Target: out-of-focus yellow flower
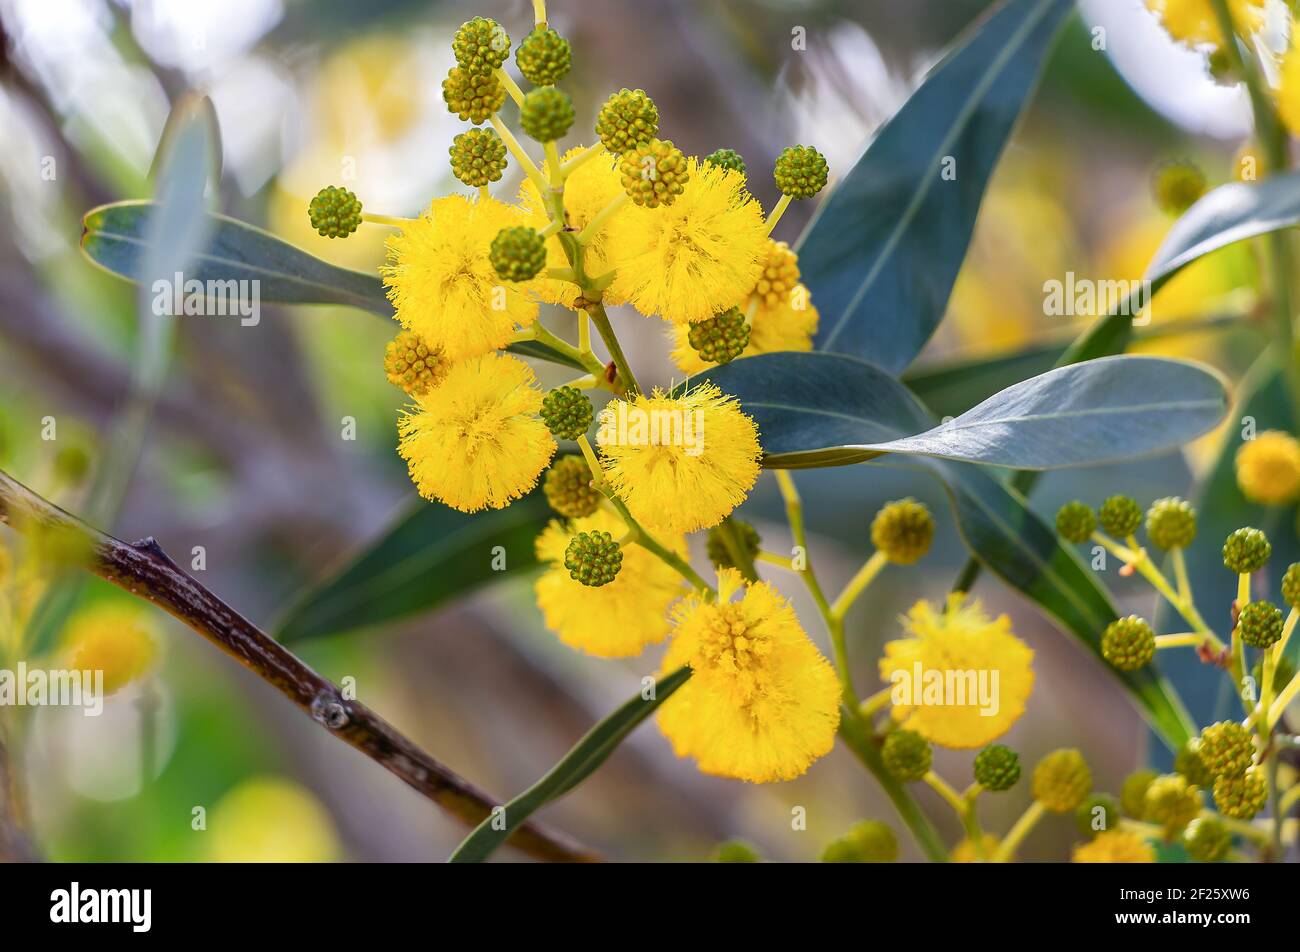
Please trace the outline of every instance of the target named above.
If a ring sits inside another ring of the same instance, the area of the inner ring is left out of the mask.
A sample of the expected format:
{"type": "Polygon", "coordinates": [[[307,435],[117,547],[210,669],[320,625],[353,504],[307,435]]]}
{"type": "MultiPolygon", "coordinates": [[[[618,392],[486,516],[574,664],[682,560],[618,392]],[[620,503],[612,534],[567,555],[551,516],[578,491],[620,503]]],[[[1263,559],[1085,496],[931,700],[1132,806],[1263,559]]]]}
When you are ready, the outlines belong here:
{"type": "Polygon", "coordinates": [[[1237,482],[1244,496],[1253,502],[1269,505],[1282,505],[1300,498],[1300,443],[1290,434],[1275,429],[1256,434],[1254,439],[1244,441],[1236,453],[1235,462],[1237,482]]]}
{"type": "Polygon", "coordinates": [[[104,696],[112,695],[140,677],[152,666],[157,652],[156,639],[143,615],[133,610],[112,603],[88,608],[70,621],[65,633],[72,669],[86,671],[102,671],[104,696]]]}
{"type": "Polygon", "coordinates": [[[1292,135],[1300,135],[1300,31],[1293,23],[1290,44],[1281,61],[1279,86],[1276,91],[1278,114],[1292,135]]]}
{"type": "Polygon", "coordinates": [[[1073,850],[1072,863],[1155,863],[1155,854],[1153,848],[1141,837],[1126,831],[1106,831],[1100,833],[1089,842],[1076,845],[1073,850]]]}
{"type": "MultiPolygon", "coordinates": [[[[951,850],[950,861],[954,863],[974,863],[982,861],[976,850],[974,842],[969,838],[964,838],[951,850]]],[[[991,833],[984,832],[981,841],[985,861],[990,859],[996,854],[1001,839],[991,833]]]]}
{"type": "Polygon", "coordinates": [[[791,606],[772,585],[761,582],[746,586],[735,569],[719,569],[718,601],[712,603],[692,595],[675,610],[673,640],[663,662],[663,674],[689,664],[694,675],[660,707],[656,720],[679,756],[693,756],[702,772],[756,782],[794,779],[832,748],[839,720],[840,687],[832,668],[803,631],[791,606]],[[743,590],[740,600],[731,598],[743,590]]]}
{"type": "MultiPolygon", "coordinates": [[[[1160,20],[1173,39],[1190,48],[1210,46],[1216,48],[1223,45],[1223,34],[1214,5],[1213,0],[1146,0],[1146,5],[1160,20]]],[[[1227,0],[1235,28],[1240,35],[1246,36],[1259,30],[1263,26],[1264,12],[1264,0],[1227,0]]]]}
{"type": "Polygon", "coordinates": [[[242,783],[223,797],[211,812],[207,822],[208,858],[216,862],[264,862],[319,863],[338,860],[340,852],[337,834],[329,814],[311,794],[298,785],[279,778],[257,778],[242,783]]]}

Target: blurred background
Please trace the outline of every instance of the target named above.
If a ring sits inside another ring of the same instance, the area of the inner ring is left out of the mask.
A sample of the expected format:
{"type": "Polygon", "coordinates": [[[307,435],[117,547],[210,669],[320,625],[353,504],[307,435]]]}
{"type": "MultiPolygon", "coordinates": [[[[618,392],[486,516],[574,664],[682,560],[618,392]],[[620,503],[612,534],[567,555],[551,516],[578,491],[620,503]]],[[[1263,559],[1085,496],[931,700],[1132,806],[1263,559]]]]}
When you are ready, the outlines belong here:
{"type": "MultiPolygon", "coordinates": [[[[330,261],[368,271],[382,262],[385,229],[366,225],[347,242],[321,239],[308,226],[307,201],[326,183],[354,189],[368,210],[406,216],[458,186],[446,165],[449,142],[463,127],[440,99],[454,28],[474,14],[496,17],[517,41],[532,25],[526,0],[329,0],[0,0],[0,467],[79,514],[128,394],[138,351],[136,292],[80,255],[81,215],[96,204],[150,195],[149,166],[171,104],[190,88],[210,95],[221,125],[224,172],[216,205],[330,261]],[[58,440],[42,440],[44,418],[58,420],[58,440]]],[[[265,307],[257,327],[212,317],[176,320],[173,358],[128,492],[101,520],[122,539],[152,535],[177,559],[203,545],[208,565],[200,580],[253,621],[270,626],[298,592],[379,535],[414,495],[394,446],[400,393],[385,382],[381,358],[395,326],[355,309],[265,307]],[[340,420],[356,418],[356,440],[340,439],[340,420]]],[[[153,674],[110,700],[103,718],[41,708],[14,753],[30,794],[36,843],[50,859],[150,861],[252,857],[336,860],[443,860],[465,831],[380,768],[333,738],[193,633],[154,613],[162,653],[153,674]],[[192,829],[197,806],[208,814],[207,830],[192,829]]],[[[1152,174],[1169,159],[1193,159],[1214,185],[1239,176],[1250,122],[1244,95],[1211,80],[1202,56],[1177,48],[1137,0],[1083,0],[995,177],[944,325],[910,376],[918,383],[950,362],[1029,352],[1024,377],[1050,366],[1052,349],[1089,318],[1044,317],[1043,282],[1068,272],[1105,279],[1138,279],[1171,222],[1151,199],[1152,174]]],[[[620,86],[645,88],[659,103],[665,133],[690,154],[731,146],[747,158],[755,195],[768,207],[776,195],[768,171],[782,146],[809,142],[828,155],[834,181],[985,4],[976,0],[550,0],[550,24],[573,42],[575,69],[564,82],[588,131],[600,102],[620,86]]],[[[457,771],[503,799],[531,783],[658,666],[659,648],[622,663],[573,654],[542,628],[528,577],[518,576],[451,607],[404,623],[295,646],[327,678],[354,678],[359,698],[457,771]]],[[[759,787],[702,776],[646,724],[596,776],[542,817],[620,860],[705,860],[720,839],[746,837],[772,859],[809,860],[859,817],[895,818],[872,782],[841,748],[795,782],[759,787]],[[807,831],[791,830],[792,807],[807,807],[807,831]]],[[[822,583],[837,590],[864,558],[870,517],[885,500],[917,494],[941,515],[937,549],[914,570],[895,569],[855,610],[848,629],[859,684],[872,685],[881,644],[899,635],[897,616],[919,597],[942,598],[965,558],[939,486],[887,466],[800,473],[822,583]]],[[[1038,681],[1029,711],[1006,740],[1030,762],[1054,746],[1086,750],[1100,788],[1110,789],[1148,755],[1147,732],[1110,676],[1017,596],[984,577],[975,592],[1034,648],[1038,681]]],[[[1239,378],[1258,350],[1255,249],[1243,244],[1209,256],[1162,291],[1140,349],[1203,359],[1239,378]]],[[[1045,478],[1033,500],[1042,515],[1101,484],[1141,499],[1188,492],[1223,436],[1219,433],[1164,459],[1045,478]]],[[[628,312],[613,319],[643,379],[666,384],[674,375],[660,326],[628,312]]],[[[787,545],[775,488],[766,478],[744,510],[774,551],[787,545]]],[[[1021,852],[1029,860],[1067,856],[1069,824],[1044,824],[1021,852]]],[[[984,805],[985,828],[1005,829],[1026,805],[1023,789],[984,805]]],[[[1150,613],[1151,599],[1112,567],[1105,577],[1126,610],[1150,613]]],[[[937,767],[964,787],[971,755],[946,753],[937,767]]],[[[942,390],[930,394],[936,414],[958,413],[974,401],[942,390]]],[[[93,581],[77,590],[80,606],[126,598],[93,581]]],[[[960,833],[937,797],[918,791],[952,843],[960,833]]],[[[794,242],[813,202],[784,217],[776,236],[794,242]]],[[[776,577],[826,647],[799,585],[776,577]]],[[[493,192],[514,195],[514,167],[493,192]]]]}

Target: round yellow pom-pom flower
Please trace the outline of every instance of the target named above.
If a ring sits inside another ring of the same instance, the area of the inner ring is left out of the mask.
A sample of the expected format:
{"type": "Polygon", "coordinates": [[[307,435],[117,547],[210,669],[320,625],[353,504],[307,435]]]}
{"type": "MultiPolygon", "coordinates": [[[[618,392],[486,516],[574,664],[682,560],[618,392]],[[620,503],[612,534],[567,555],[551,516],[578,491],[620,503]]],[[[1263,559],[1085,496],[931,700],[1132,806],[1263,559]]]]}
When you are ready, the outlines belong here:
{"type": "Polygon", "coordinates": [[[421,495],[465,512],[504,507],[531,490],[557,448],[544,422],[537,416],[544,398],[531,369],[522,361],[508,355],[490,354],[452,366],[440,388],[416,397],[416,407],[404,412],[398,424],[400,455],[407,461],[409,474],[421,495]]]}
{"type": "Polygon", "coordinates": [[[1235,459],[1237,482],[1244,496],[1253,502],[1271,505],[1285,504],[1300,497],[1300,443],[1288,433],[1276,430],[1269,430],[1257,434],[1254,439],[1245,441],[1238,450],[1235,459]]]}
{"type": "Polygon", "coordinates": [[[915,730],[932,743],[951,748],[979,748],[1003,735],[1022,714],[1033,687],[1032,651],[1012,633],[1010,619],[1004,615],[992,620],[977,601],[967,603],[960,593],[950,595],[945,611],[939,612],[928,601],[917,602],[902,621],[910,637],[888,642],[879,665],[881,679],[892,683],[892,715],[904,728],[915,730]]]}
{"type": "MultiPolygon", "coordinates": [[[[1293,135],[1300,135],[1300,31],[1293,27],[1290,44],[1281,61],[1279,83],[1276,95],[1278,114],[1289,131],[1293,135]]],[[[1246,167],[1240,156],[1237,163],[1238,168],[1246,167]]],[[[1262,164],[1256,161],[1255,166],[1262,164]]]]}
{"type": "MultiPolygon", "coordinates": [[[[813,337],[818,327],[819,313],[811,303],[809,293],[804,286],[798,285],[784,303],[770,310],[760,305],[755,311],[750,328],[750,337],[742,356],[791,351],[811,352],[813,337]]],[[[672,324],[671,331],[673,346],[671,356],[675,364],[686,374],[697,374],[716,366],[703,361],[689,343],[690,324],[672,324]]]]}
{"type": "Polygon", "coordinates": [[[611,400],[601,411],[597,440],[604,458],[606,478],[633,516],[646,527],[674,532],[689,532],[715,526],[743,501],[759,476],[761,449],[755,424],[740,408],[737,401],[712,384],[704,384],[673,398],[657,390],[651,396],[637,395],[628,400],[611,400]]]}
{"type": "Polygon", "coordinates": [[[692,159],[688,163],[690,179],[683,192],[671,206],[655,208],[629,207],[608,225],[608,259],[619,269],[610,289],[617,299],[631,302],[643,315],[657,315],[675,322],[700,322],[746,298],[754,289],[767,259],[767,229],[761,207],[748,193],[742,173],[692,159]]]}
{"type": "Polygon", "coordinates": [[[440,347],[449,360],[456,361],[484,354],[508,345],[517,326],[529,327],[537,317],[538,305],[528,292],[529,283],[513,284],[500,280],[489,258],[490,245],[502,229],[528,224],[522,211],[490,198],[473,201],[457,195],[434,200],[426,212],[387,240],[388,261],[381,269],[398,322],[405,328],[416,333],[432,347],[440,347]]]}
{"type": "Polygon", "coordinates": [[[217,803],[208,820],[208,850],[210,860],[218,862],[287,862],[310,863],[330,862],[339,858],[339,845],[331,818],[318,801],[307,791],[295,784],[279,778],[259,778],[244,782],[228,793],[217,803]]]}
{"type": "MultiPolygon", "coordinates": [[[[1205,46],[1222,47],[1223,35],[1215,9],[1213,0],[1146,0],[1147,7],[1158,17],[1165,28],[1176,41],[1191,48],[1205,46]]],[[[1258,31],[1263,24],[1264,12],[1264,0],[1228,0],[1234,25],[1239,33],[1245,35],[1258,31]]]]}
{"type": "Polygon", "coordinates": [[[656,719],[678,756],[693,756],[702,772],[756,782],[787,780],[798,776],[831,749],[839,721],[840,686],[831,667],[804,632],[790,603],[771,585],[761,582],[745,587],[739,571],[720,568],[716,603],[692,595],[675,610],[673,639],[663,661],[663,674],[689,663],[694,675],[661,706],[656,719]],[[730,599],[743,589],[740,600],[730,599]]]}
{"type": "MultiPolygon", "coordinates": [[[[646,645],[661,641],[669,634],[668,606],[682,594],[684,581],[679,574],[655,555],[635,544],[624,547],[621,570],[611,583],[594,588],[573,579],[564,565],[565,550],[576,532],[604,531],[618,539],[627,529],[620,517],[600,508],[592,515],[566,522],[554,519],[535,541],[538,559],[550,565],[535,583],[536,600],[548,626],[564,644],[597,657],[610,658],[638,655],[646,645]]],[[[684,537],[659,537],[658,541],[685,558],[686,548],[684,537]]]]}
{"type": "Polygon", "coordinates": [[[1074,846],[1072,861],[1076,863],[1152,863],[1156,860],[1154,850],[1144,839],[1132,833],[1124,831],[1106,831],[1099,833],[1092,841],[1074,846]]]}
{"type": "Polygon", "coordinates": [[[158,650],[154,636],[146,622],[140,614],[128,608],[110,605],[89,608],[70,621],[65,635],[69,648],[72,668],[80,671],[103,672],[103,696],[112,695],[144,674],[151,666],[158,650]]]}

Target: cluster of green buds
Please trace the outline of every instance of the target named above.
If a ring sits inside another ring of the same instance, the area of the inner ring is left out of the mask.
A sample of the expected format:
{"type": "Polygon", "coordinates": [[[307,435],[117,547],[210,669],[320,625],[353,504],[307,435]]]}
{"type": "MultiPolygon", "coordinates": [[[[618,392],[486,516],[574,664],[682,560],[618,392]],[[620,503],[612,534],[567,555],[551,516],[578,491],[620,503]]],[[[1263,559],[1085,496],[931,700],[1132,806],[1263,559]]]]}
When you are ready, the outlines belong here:
{"type": "MultiPolygon", "coordinates": [[[[1079,544],[1091,540],[1100,542],[1123,540],[1135,546],[1135,535],[1143,523],[1143,512],[1137,501],[1125,495],[1114,495],[1105,500],[1097,511],[1077,500],[1067,503],[1058,510],[1056,524],[1058,534],[1071,543],[1079,544]],[[1098,535],[1098,527],[1106,536],[1098,535]]],[[[1189,503],[1178,497],[1165,497],[1154,501],[1145,513],[1146,531],[1151,543],[1167,552],[1187,548],[1195,538],[1197,523],[1196,513],[1189,503]]]]}
{"type": "Polygon", "coordinates": [[[1268,797],[1267,783],[1263,772],[1256,763],[1257,750],[1252,732],[1242,724],[1232,721],[1222,721],[1204,728],[1199,739],[1199,754],[1206,769],[1213,778],[1213,794],[1215,805],[1223,815],[1236,819],[1250,819],[1264,807],[1268,797]]]}
{"type": "Polygon", "coordinates": [[[885,766],[890,775],[903,782],[919,781],[929,773],[932,763],[933,753],[930,745],[920,733],[912,730],[900,729],[889,733],[882,746],[881,755],[885,766]]]}
{"type": "Polygon", "coordinates": [[[570,386],[561,386],[550,391],[543,400],[540,415],[550,431],[556,438],[575,441],[587,433],[594,419],[594,411],[588,396],[577,388],[570,386]]]}
{"type": "Polygon", "coordinates": [[[827,845],[820,860],[825,863],[893,863],[898,857],[898,844],[892,829],[885,823],[875,820],[863,820],[852,825],[845,834],[827,845]]]}
{"type": "Polygon", "coordinates": [[[761,538],[755,526],[736,518],[731,517],[709,530],[707,535],[706,548],[708,558],[717,568],[740,568],[735,557],[752,562],[760,552],[761,538]],[[733,552],[733,547],[738,547],[738,551],[733,552]]]}
{"type": "Polygon", "coordinates": [[[558,458],[547,471],[543,485],[544,494],[551,508],[565,518],[574,519],[590,516],[598,508],[602,495],[593,484],[592,473],[584,457],[577,455],[566,455],[558,458]]]}
{"type": "Polygon", "coordinates": [[[620,544],[610,533],[601,531],[578,532],[573,537],[565,551],[564,564],[572,579],[590,587],[599,587],[614,581],[621,568],[623,556],[620,544]]]}
{"type": "Polygon", "coordinates": [[[357,230],[362,220],[362,206],[356,195],[348,189],[335,186],[327,186],[319,191],[309,204],[309,218],[312,226],[322,237],[337,238],[345,238],[357,230]]]}
{"type": "Polygon", "coordinates": [[[436,388],[446,376],[448,364],[441,349],[429,347],[419,335],[410,331],[402,331],[386,346],[385,369],[388,381],[413,397],[419,397],[436,388]]]}
{"type": "Polygon", "coordinates": [[[707,363],[725,364],[739,357],[748,345],[750,336],[750,326],[740,308],[732,307],[708,319],[691,324],[688,331],[688,342],[692,349],[707,363]]]}
{"type": "Polygon", "coordinates": [[[547,251],[545,241],[536,229],[526,226],[512,226],[501,230],[493,240],[489,250],[489,259],[499,277],[509,282],[521,282],[531,280],[546,267],[547,251]]]}

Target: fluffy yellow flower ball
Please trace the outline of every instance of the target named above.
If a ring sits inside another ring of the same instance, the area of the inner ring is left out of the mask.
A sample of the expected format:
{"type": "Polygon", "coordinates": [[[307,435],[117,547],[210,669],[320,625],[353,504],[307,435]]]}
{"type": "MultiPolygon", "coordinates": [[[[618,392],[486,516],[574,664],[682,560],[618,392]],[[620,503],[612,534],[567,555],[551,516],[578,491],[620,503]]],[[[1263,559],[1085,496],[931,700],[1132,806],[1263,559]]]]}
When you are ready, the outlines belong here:
{"type": "Polygon", "coordinates": [[[91,608],[76,616],[69,622],[65,635],[70,654],[70,665],[75,670],[103,672],[103,691],[105,696],[112,695],[140,677],[152,666],[158,651],[155,637],[147,623],[139,613],[124,607],[107,605],[91,608]]]}
{"type": "Polygon", "coordinates": [[[1238,450],[1235,459],[1237,482],[1244,496],[1253,502],[1271,505],[1279,505],[1291,502],[1300,496],[1300,442],[1284,431],[1268,430],[1257,434],[1254,439],[1245,441],[1238,450]]]}
{"type": "MultiPolygon", "coordinates": [[[[812,339],[818,329],[819,312],[811,302],[809,293],[803,285],[797,285],[786,301],[772,310],[761,306],[755,310],[750,329],[750,337],[742,356],[791,351],[812,351],[812,339]]],[[[691,376],[717,366],[702,360],[689,343],[690,324],[672,324],[671,331],[673,346],[671,356],[678,368],[691,376]]]]}
{"type": "Polygon", "coordinates": [[[657,315],[674,322],[704,321],[746,297],[755,287],[767,257],[767,229],[762,209],[746,190],[743,173],[690,159],[688,186],[672,205],[658,208],[631,206],[608,225],[608,259],[619,270],[609,290],[618,300],[628,301],[645,315],[657,315]]]}
{"type": "Polygon", "coordinates": [[[415,398],[415,405],[399,418],[399,454],[407,461],[409,474],[421,495],[465,512],[504,507],[531,490],[556,450],[556,443],[538,415],[544,397],[529,366],[509,355],[490,354],[452,366],[441,386],[415,398]]]}
{"type": "MultiPolygon", "coordinates": [[[[577,532],[604,531],[618,539],[627,529],[620,517],[601,508],[590,516],[566,522],[554,519],[535,541],[538,559],[550,565],[535,583],[536,600],[548,626],[564,644],[597,657],[612,658],[638,655],[646,645],[662,641],[669,632],[668,608],[683,593],[684,579],[672,568],[641,546],[631,545],[623,548],[623,560],[617,578],[605,585],[591,588],[572,578],[564,565],[565,550],[577,532]]],[[[657,540],[685,558],[686,541],[681,535],[657,540]]]]}
{"type": "Polygon", "coordinates": [[[790,603],[771,585],[761,582],[746,586],[735,569],[720,569],[717,602],[691,596],[675,610],[673,639],[662,663],[665,675],[688,663],[694,675],[658,709],[657,722],[679,756],[693,756],[702,772],[754,782],[787,780],[798,776],[832,748],[839,721],[840,688],[833,670],[802,629],[790,603]],[[743,589],[742,598],[733,602],[731,598],[743,589]]]}
{"type": "MultiPolygon", "coordinates": [[[[1176,41],[1191,48],[1210,46],[1217,48],[1222,46],[1223,37],[1213,0],[1146,0],[1146,5],[1160,20],[1163,26],[1176,41]]],[[[1245,35],[1259,30],[1263,24],[1264,12],[1264,0],[1227,0],[1235,27],[1240,34],[1245,35]]]]}
{"type": "Polygon", "coordinates": [[[330,815],[309,792],[289,781],[276,778],[260,778],[244,782],[223,797],[211,811],[207,828],[209,860],[217,862],[278,862],[311,863],[331,862],[339,858],[340,851],[336,833],[330,815]]]}
{"type": "MultiPolygon", "coordinates": [[[[1280,63],[1279,85],[1275,93],[1279,117],[1292,135],[1300,135],[1300,32],[1293,24],[1291,42],[1280,63]]],[[[1238,165],[1243,165],[1239,158],[1238,165]]]]}
{"type": "Polygon", "coordinates": [[[529,292],[529,285],[506,282],[498,276],[488,257],[491,244],[503,228],[527,224],[527,217],[520,210],[490,198],[471,199],[454,195],[434,200],[426,212],[387,240],[388,261],[381,269],[397,319],[405,329],[415,332],[432,347],[441,347],[448,359],[455,361],[481,355],[508,346],[517,326],[529,327],[537,317],[539,307],[529,292]]]}
{"type": "Polygon", "coordinates": [[[1155,863],[1155,853],[1150,844],[1140,837],[1128,831],[1106,831],[1100,833],[1089,842],[1076,845],[1073,850],[1072,863],[1155,863]]]}
{"type": "Polygon", "coordinates": [[[945,610],[939,613],[929,602],[918,601],[902,621],[910,637],[888,642],[879,665],[881,679],[892,683],[892,715],[905,729],[915,730],[931,742],[948,748],[979,748],[1004,734],[1022,714],[1033,687],[1032,651],[1012,633],[1010,619],[1004,615],[992,620],[976,600],[967,604],[959,592],[950,596],[945,610]]]}
{"type": "Polygon", "coordinates": [[[634,517],[649,529],[681,533],[716,526],[743,501],[759,476],[761,449],[754,421],[741,411],[737,401],[712,384],[704,384],[673,398],[657,390],[651,396],[637,395],[627,400],[612,400],[602,409],[597,439],[605,464],[605,477],[634,517]]]}

